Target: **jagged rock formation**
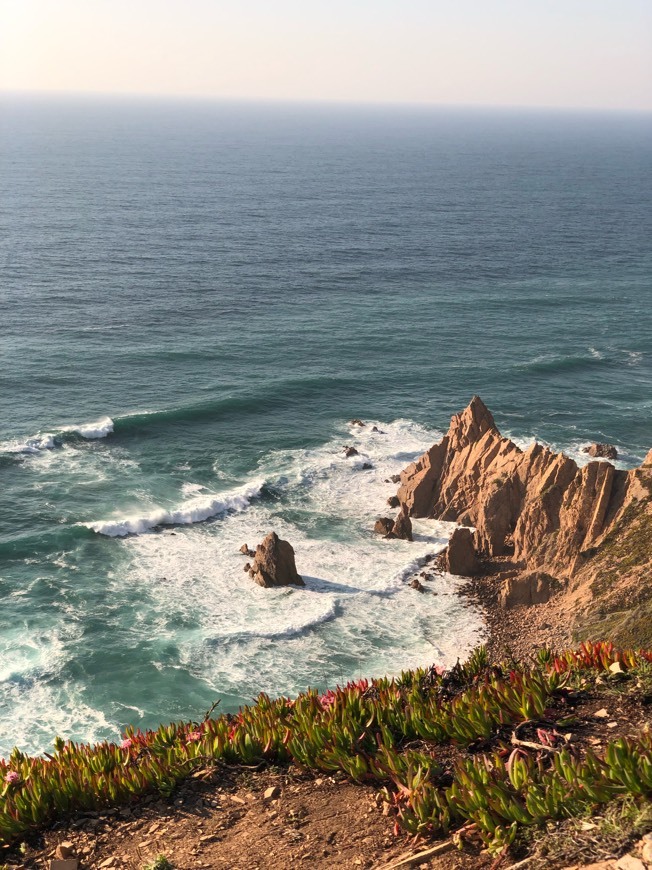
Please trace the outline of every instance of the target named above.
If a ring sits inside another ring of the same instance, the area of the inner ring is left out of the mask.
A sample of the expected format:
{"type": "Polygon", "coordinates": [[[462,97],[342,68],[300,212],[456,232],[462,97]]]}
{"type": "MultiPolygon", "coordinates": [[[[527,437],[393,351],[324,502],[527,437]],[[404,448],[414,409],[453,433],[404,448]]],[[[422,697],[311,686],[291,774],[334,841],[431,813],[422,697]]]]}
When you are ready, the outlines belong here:
{"type": "Polygon", "coordinates": [[[469,577],[479,573],[481,565],[476,555],[473,532],[468,528],[461,527],[454,530],[445,549],[438,557],[437,564],[443,571],[460,576],[469,577]]]}
{"type": "Polygon", "coordinates": [[[393,525],[390,535],[394,538],[411,541],[413,541],[412,530],[412,525],[407,507],[407,506],[401,504],[401,509],[393,525]]]}
{"type": "Polygon", "coordinates": [[[592,462],[580,469],[573,460],[536,443],[524,451],[500,434],[488,409],[476,395],[464,412],[453,417],[448,434],[402,473],[398,497],[414,516],[428,516],[475,526],[478,551],[486,557],[513,556],[515,562],[532,570],[543,569],[557,576],[570,576],[585,553],[594,547],[622,509],[630,487],[630,472],[618,471],[608,462],[592,462]]]}
{"type": "Polygon", "coordinates": [[[290,585],[305,586],[304,581],[298,573],[296,568],[294,551],[289,542],[279,539],[278,535],[272,530],[257,547],[255,553],[255,559],[249,571],[249,576],[259,585],[265,587],[274,587],[290,585]]]}
{"type": "MultiPolygon", "coordinates": [[[[652,450],[641,467],[630,471],[618,470],[608,462],[594,461],[581,468],[571,459],[534,442],[525,452],[500,434],[490,412],[476,395],[463,413],[454,416],[446,436],[401,473],[401,483],[397,496],[412,516],[431,517],[474,527],[477,552],[487,562],[494,560],[510,561],[517,570],[539,575],[543,574],[564,582],[572,580],[574,588],[582,587],[585,601],[597,597],[592,585],[597,577],[620,577],[617,594],[613,584],[604,579],[600,606],[616,607],[625,589],[636,589],[636,597],[652,596],[649,583],[640,593],[641,565],[648,570],[652,560],[652,450]],[[622,550],[623,541],[628,540],[629,556],[622,550]]],[[[537,587],[532,595],[537,599],[548,594],[537,587]]],[[[515,592],[504,587],[506,599],[512,600],[515,592]]]]}

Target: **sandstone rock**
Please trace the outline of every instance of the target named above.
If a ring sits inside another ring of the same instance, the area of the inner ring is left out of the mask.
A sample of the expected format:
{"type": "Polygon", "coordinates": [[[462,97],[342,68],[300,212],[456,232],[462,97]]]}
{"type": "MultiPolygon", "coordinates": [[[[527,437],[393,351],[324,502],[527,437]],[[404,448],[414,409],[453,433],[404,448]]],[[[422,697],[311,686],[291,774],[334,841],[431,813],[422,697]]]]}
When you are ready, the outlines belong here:
{"type": "Polygon", "coordinates": [[[251,557],[255,556],[255,551],[251,550],[245,542],[240,548],[239,552],[244,555],[251,557]]]}
{"type": "Polygon", "coordinates": [[[390,496],[387,500],[387,504],[392,508],[394,508],[399,507],[400,503],[398,497],[394,495],[395,496],[390,496]]]}
{"type": "Polygon", "coordinates": [[[344,446],[343,450],[346,457],[348,458],[359,455],[359,451],[355,447],[351,446],[344,446]]]}
{"type": "Polygon", "coordinates": [[[614,460],[618,458],[618,452],[615,446],[604,443],[595,443],[583,448],[583,452],[595,458],[604,458],[614,460]]]}
{"type": "Polygon", "coordinates": [[[386,518],[384,517],[377,520],[374,526],[374,532],[381,535],[386,536],[391,533],[393,528],[394,522],[391,518],[386,518]]]}
{"type": "Polygon", "coordinates": [[[499,598],[501,606],[506,609],[510,609],[514,607],[523,605],[528,606],[547,602],[560,587],[559,582],[554,578],[543,573],[536,573],[518,574],[506,578],[503,582],[499,598]]]}
{"type": "Polygon", "coordinates": [[[391,532],[394,537],[405,540],[413,541],[412,532],[412,525],[408,511],[407,506],[403,505],[400,512],[393,525],[391,532]]]}
{"type": "Polygon", "coordinates": [[[445,549],[442,553],[438,562],[442,570],[455,575],[467,577],[473,576],[479,573],[481,567],[476,555],[473,534],[469,528],[461,527],[454,530],[445,549]]]}
{"type": "Polygon", "coordinates": [[[281,788],[278,786],[270,786],[265,790],[263,798],[267,801],[277,799],[281,794],[281,788]]]}
{"type": "Polygon", "coordinates": [[[587,552],[604,537],[624,510],[635,473],[617,470],[609,463],[591,462],[581,470],[573,460],[536,443],[524,451],[500,434],[489,411],[476,395],[465,410],[452,418],[450,427],[444,438],[403,471],[397,497],[408,509],[411,516],[425,516],[472,525],[476,530],[476,550],[486,557],[512,556],[515,563],[530,571],[543,571],[557,577],[569,577],[582,563],[587,552]]]}
{"type": "Polygon", "coordinates": [[[272,530],[258,546],[255,552],[255,559],[249,574],[257,584],[264,587],[271,587],[291,585],[305,586],[304,581],[297,572],[295,561],[295,553],[289,542],[279,539],[278,535],[272,530]]]}

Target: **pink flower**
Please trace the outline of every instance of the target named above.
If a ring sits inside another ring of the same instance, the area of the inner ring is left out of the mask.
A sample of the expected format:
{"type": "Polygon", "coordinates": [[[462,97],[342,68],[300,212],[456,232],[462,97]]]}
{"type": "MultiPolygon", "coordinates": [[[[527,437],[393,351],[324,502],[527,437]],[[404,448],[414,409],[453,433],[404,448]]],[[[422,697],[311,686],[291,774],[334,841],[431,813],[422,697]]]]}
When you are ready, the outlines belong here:
{"type": "Polygon", "coordinates": [[[121,748],[124,749],[129,750],[131,747],[133,743],[132,739],[128,738],[126,738],[122,741],[121,746],[121,748]]]}
{"type": "Polygon", "coordinates": [[[187,741],[188,743],[192,742],[196,742],[200,740],[202,735],[200,731],[197,730],[187,733],[187,741]]]}
{"type": "Polygon", "coordinates": [[[5,775],[4,780],[7,784],[11,784],[16,782],[20,779],[20,775],[15,771],[10,771],[5,775]]]}

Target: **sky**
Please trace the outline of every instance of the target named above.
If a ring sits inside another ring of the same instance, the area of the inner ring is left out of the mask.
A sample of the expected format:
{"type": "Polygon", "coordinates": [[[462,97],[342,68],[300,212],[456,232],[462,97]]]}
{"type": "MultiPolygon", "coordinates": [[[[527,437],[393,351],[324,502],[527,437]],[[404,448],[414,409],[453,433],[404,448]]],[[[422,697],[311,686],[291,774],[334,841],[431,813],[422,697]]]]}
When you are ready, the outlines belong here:
{"type": "Polygon", "coordinates": [[[652,111],[652,0],[228,0],[0,0],[0,90],[144,94],[215,98],[417,103],[612,109],[652,111]]]}

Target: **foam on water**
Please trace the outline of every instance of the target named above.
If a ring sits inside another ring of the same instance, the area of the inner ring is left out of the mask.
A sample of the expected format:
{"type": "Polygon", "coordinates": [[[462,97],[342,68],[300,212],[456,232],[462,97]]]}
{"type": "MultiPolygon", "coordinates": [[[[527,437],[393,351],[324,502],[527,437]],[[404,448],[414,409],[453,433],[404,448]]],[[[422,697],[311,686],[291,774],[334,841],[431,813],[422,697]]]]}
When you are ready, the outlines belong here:
{"type": "Polygon", "coordinates": [[[120,516],[101,521],[79,523],[100,534],[111,537],[119,537],[142,534],[160,526],[183,525],[201,522],[229,511],[244,510],[252,499],[259,496],[264,484],[263,480],[252,482],[236,489],[219,494],[208,494],[192,498],[175,507],[168,509],[160,507],[153,508],[146,513],[127,516],[120,516]]]}

